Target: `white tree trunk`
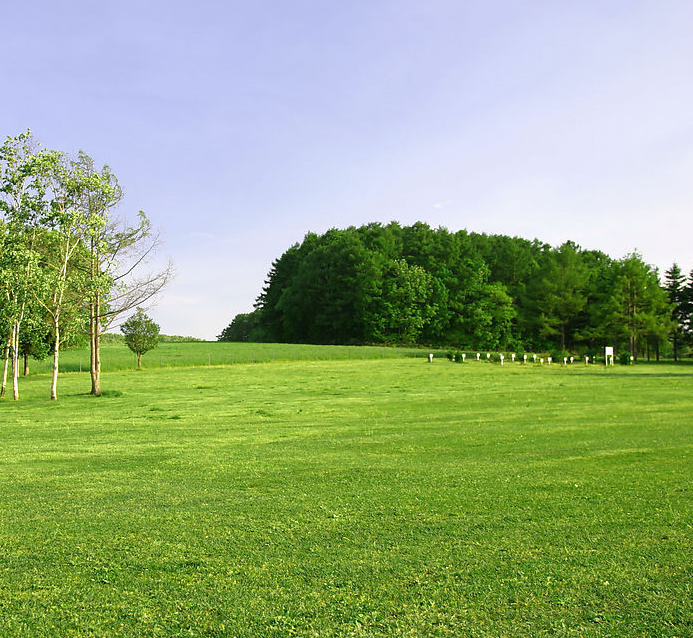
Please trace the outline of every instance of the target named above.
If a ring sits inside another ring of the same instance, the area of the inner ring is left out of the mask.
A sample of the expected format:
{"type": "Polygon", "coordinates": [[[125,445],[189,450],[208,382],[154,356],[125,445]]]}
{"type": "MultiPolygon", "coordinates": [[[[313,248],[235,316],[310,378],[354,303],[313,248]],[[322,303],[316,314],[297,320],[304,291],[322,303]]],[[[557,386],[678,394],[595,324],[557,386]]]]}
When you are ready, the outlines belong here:
{"type": "Polygon", "coordinates": [[[9,364],[9,359],[11,343],[11,337],[8,338],[5,344],[3,369],[2,380],[0,391],[0,397],[4,397],[6,392],[7,380],[7,375],[9,364]]]}
{"type": "Polygon", "coordinates": [[[51,390],[51,394],[50,396],[51,400],[57,400],[57,384],[59,365],[59,350],[60,344],[59,321],[57,316],[54,321],[55,340],[54,343],[53,368],[51,390]]]}
{"type": "Polygon", "coordinates": [[[90,306],[90,371],[92,384],[91,395],[100,395],[100,373],[101,369],[100,360],[100,330],[101,326],[100,317],[100,303],[99,294],[97,291],[94,302],[90,306]]]}
{"type": "Polygon", "coordinates": [[[13,400],[19,400],[19,383],[18,379],[19,375],[19,345],[20,323],[16,320],[13,327],[12,344],[12,363],[13,385],[13,400]]]}

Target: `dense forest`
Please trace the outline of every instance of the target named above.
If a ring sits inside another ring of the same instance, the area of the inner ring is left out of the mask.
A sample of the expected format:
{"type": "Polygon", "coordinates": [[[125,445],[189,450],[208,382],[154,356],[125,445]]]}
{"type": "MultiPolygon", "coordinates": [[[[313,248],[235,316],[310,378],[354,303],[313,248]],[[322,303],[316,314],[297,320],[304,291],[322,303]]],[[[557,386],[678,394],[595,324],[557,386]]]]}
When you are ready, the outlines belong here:
{"type": "Polygon", "coordinates": [[[391,344],[416,344],[474,349],[580,352],[598,351],[605,344],[613,344],[622,352],[659,357],[660,351],[677,357],[691,345],[691,314],[693,279],[686,280],[675,263],[666,274],[666,281],[661,283],[657,271],[635,252],[617,260],[597,250],[584,250],[571,241],[556,248],[537,240],[434,229],[420,222],[406,228],[395,222],[329,230],[321,235],[311,233],[275,260],[253,312],[236,316],[218,338],[222,340],[346,344],[380,343],[391,344]]]}

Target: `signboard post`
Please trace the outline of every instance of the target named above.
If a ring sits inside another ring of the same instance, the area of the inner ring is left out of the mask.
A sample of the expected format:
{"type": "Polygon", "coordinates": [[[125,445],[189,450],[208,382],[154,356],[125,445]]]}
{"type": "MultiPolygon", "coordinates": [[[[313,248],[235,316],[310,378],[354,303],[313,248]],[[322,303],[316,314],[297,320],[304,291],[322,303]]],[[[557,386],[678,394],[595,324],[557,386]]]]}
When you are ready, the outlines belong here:
{"type": "Polygon", "coordinates": [[[614,350],[613,346],[606,346],[605,349],[605,365],[614,365],[614,350]]]}

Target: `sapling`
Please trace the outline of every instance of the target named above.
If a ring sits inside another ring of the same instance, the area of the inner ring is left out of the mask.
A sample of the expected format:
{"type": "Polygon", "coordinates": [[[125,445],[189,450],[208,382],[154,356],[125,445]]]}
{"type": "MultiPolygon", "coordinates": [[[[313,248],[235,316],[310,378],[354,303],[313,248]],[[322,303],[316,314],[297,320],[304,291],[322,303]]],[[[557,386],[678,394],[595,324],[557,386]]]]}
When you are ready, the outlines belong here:
{"type": "Polygon", "coordinates": [[[143,354],[156,347],[159,341],[159,325],[154,322],[141,308],[138,308],[135,314],[131,317],[121,326],[121,330],[125,336],[125,343],[137,356],[137,368],[141,370],[141,358],[143,354]]]}

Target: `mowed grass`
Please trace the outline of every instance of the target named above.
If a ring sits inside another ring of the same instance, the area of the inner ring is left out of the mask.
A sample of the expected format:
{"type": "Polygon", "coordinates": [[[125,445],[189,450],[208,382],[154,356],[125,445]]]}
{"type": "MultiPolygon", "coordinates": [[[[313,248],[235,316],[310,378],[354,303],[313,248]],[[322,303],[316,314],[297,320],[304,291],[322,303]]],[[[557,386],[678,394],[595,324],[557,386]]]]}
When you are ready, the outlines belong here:
{"type": "Polygon", "coordinates": [[[88,397],[86,375],[72,374],[61,378],[62,399],[55,405],[45,399],[48,378],[38,375],[24,380],[22,401],[0,403],[0,636],[25,636],[693,636],[693,431],[693,369],[673,366],[591,367],[426,363],[423,358],[296,362],[105,373],[103,398],[88,397]]]}
{"type": "MultiPolygon", "coordinates": [[[[178,367],[231,365],[241,363],[263,363],[276,361],[366,359],[398,358],[415,356],[419,357],[428,352],[421,349],[372,346],[331,346],[327,345],[212,342],[163,342],[142,357],[142,365],[148,369],[178,367]]],[[[137,368],[136,355],[123,343],[104,343],[101,347],[102,371],[132,370],[137,368]]],[[[90,359],[88,347],[62,350],[60,354],[60,372],[88,371],[90,359]]],[[[47,373],[52,370],[52,359],[49,357],[42,361],[30,360],[30,373],[47,373]]],[[[444,356],[444,351],[432,350],[438,356],[444,356]]]]}

